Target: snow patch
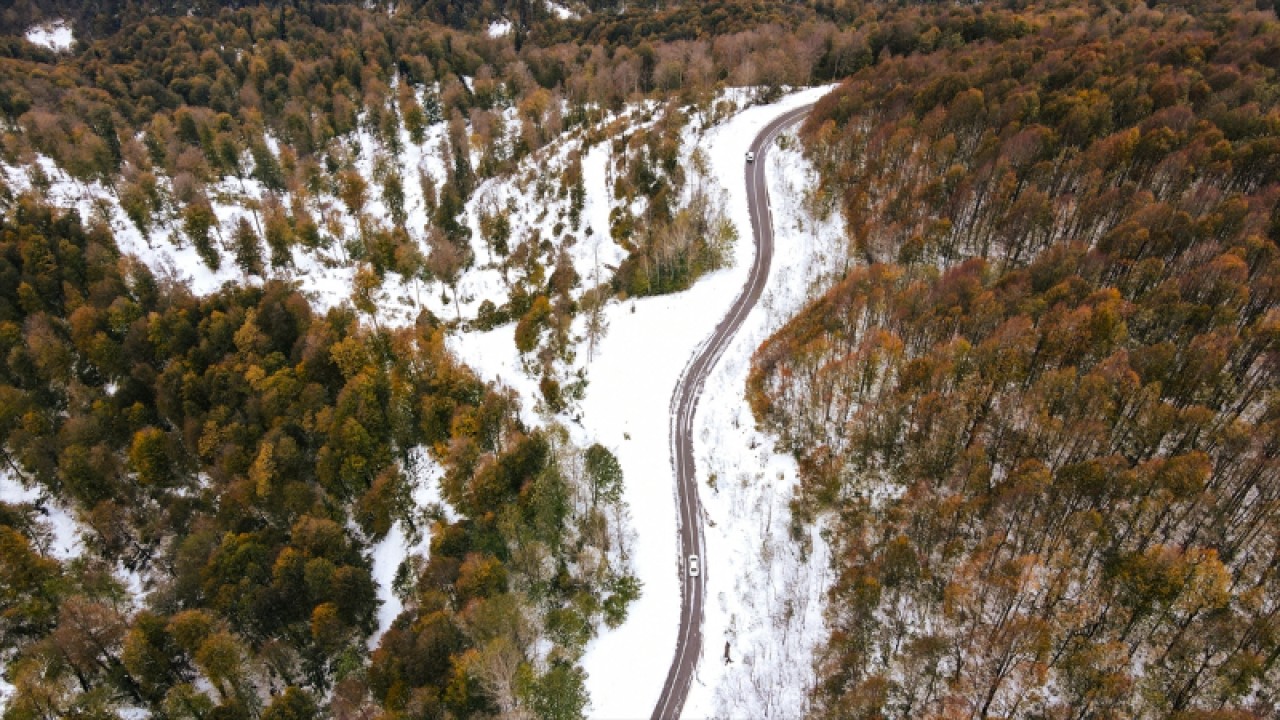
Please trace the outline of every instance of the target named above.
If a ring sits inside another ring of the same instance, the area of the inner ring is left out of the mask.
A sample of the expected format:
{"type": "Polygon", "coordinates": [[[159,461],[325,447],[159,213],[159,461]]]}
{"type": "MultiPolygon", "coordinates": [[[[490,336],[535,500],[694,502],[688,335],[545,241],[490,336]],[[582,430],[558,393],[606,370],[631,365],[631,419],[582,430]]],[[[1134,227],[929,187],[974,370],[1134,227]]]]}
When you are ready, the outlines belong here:
{"type": "Polygon", "coordinates": [[[402,611],[403,603],[394,591],[393,583],[398,570],[405,558],[418,551],[417,547],[410,544],[401,521],[396,521],[384,539],[372,547],[372,578],[377,588],[377,595],[379,600],[378,619],[378,628],[369,638],[367,647],[376,648],[382,636],[402,611]]]}
{"type": "Polygon", "coordinates": [[[607,280],[613,271],[627,256],[627,251],[613,241],[609,234],[610,230],[609,214],[611,209],[609,188],[613,185],[609,175],[610,149],[607,141],[595,145],[581,157],[583,184],[587,191],[582,212],[584,230],[590,229],[591,233],[585,240],[576,244],[570,251],[575,268],[582,279],[584,289],[593,286],[598,282],[594,276],[599,269],[600,281],[607,280]]]}
{"type": "Polygon", "coordinates": [[[49,545],[44,551],[50,556],[61,561],[66,561],[80,556],[85,549],[81,537],[81,525],[72,512],[58,501],[50,497],[38,487],[27,487],[14,477],[8,468],[0,469],[0,501],[13,504],[34,504],[51,533],[49,545]]]}
{"type": "Polygon", "coordinates": [[[547,5],[548,10],[558,18],[562,20],[577,19],[578,14],[561,4],[548,0],[547,5]]]}
{"type": "Polygon", "coordinates": [[[74,42],[74,35],[69,25],[64,20],[55,20],[29,28],[24,37],[30,42],[56,52],[64,52],[70,50],[74,42]]]}
{"type": "Polygon", "coordinates": [[[502,19],[491,23],[487,32],[490,37],[500,37],[505,36],[511,33],[513,26],[510,20],[502,19]]]}
{"type": "Polygon", "coordinates": [[[430,541],[428,516],[442,507],[448,507],[441,500],[439,482],[444,469],[431,458],[422,446],[410,452],[410,461],[406,468],[413,504],[409,512],[413,525],[407,529],[404,520],[396,520],[386,537],[371,548],[372,576],[380,603],[378,611],[378,628],[368,639],[368,646],[371,650],[377,647],[382,636],[403,610],[403,602],[394,590],[395,577],[404,561],[415,556],[426,557],[430,541]]]}

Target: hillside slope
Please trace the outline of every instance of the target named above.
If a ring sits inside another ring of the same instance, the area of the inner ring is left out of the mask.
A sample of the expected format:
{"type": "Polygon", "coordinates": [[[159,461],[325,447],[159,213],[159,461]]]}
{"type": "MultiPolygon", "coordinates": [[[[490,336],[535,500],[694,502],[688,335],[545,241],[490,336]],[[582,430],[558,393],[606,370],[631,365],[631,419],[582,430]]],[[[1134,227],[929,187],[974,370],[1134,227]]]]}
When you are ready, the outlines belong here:
{"type": "Polygon", "coordinates": [[[826,717],[1269,717],[1275,713],[1278,657],[1275,509],[1280,480],[1274,457],[1280,219],[1275,58],[1280,39],[1274,14],[1207,2],[1193,8],[1069,9],[1050,17],[1026,16],[1029,33],[1003,43],[894,58],[856,75],[818,105],[805,130],[806,150],[822,171],[824,192],[839,200],[848,227],[850,268],[840,281],[760,347],[748,388],[756,414],[799,458],[804,490],[799,516],[833,519],[837,577],[827,606],[832,632],[822,656],[815,708],[826,717]]]}

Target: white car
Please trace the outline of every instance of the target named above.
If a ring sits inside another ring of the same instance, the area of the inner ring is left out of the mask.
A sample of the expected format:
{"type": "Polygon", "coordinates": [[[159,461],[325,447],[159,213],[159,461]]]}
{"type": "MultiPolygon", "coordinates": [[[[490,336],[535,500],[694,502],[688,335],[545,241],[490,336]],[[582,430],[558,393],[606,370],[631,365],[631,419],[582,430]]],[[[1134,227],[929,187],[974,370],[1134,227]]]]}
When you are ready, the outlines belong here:
{"type": "Polygon", "coordinates": [[[754,152],[748,151],[746,154],[746,163],[753,163],[755,158],[754,152]]]}
{"type": "Polygon", "coordinates": [[[688,558],[688,574],[692,577],[696,577],[700,574],[699,559],[697,555],[690,555],[688,558]]]}

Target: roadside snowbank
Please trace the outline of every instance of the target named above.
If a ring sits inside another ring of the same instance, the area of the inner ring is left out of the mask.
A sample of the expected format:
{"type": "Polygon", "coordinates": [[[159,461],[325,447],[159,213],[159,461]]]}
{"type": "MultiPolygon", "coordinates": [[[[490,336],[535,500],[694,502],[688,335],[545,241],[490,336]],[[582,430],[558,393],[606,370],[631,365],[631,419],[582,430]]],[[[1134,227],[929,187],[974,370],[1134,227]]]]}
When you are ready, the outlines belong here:
{"type": "MultiPolygon", "coordinates": [[[[812,651],[827,636],[823,619],[824,595],[831,582],[829,549],[818,528],[806,528],[802,542],[791,539],[790,503],[797,480],[795,460],[777,450],[771,437],[758,431],[744,394],[752,354],[763,341],[833,281],[843,262],[844,230],[837,208],[823,221],[814,220],[804,204],[805,192],[817,185],[816,175],[802,156],[793,130],[783,134],[765,158],[776,251],[764,294],[709,377],[694,422],[695,453],[706,520],[707,601],[704,619],[704,654],[683,713],[684,717],[796,718],[805,716],[807,693],[813,682],[812,651]],[[726,642],[731,662],[724,661],[726,642]]],[[[731,186],[731,193],[745,192],[741,183],[731,186]]]]}

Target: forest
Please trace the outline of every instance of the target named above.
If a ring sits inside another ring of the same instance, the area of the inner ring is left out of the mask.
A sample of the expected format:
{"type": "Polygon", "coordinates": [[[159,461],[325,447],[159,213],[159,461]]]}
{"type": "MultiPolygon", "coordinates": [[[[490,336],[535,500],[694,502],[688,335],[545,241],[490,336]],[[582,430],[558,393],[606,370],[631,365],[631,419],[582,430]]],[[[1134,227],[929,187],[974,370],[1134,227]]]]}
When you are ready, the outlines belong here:
{"type": "Polygon", "coordinates": [[[757,350],[748,390],[754,411],[799,459],[804,483],[795,504],[799,523],[828,522],[837,564],[813,704],[818,717],[1273,718],[1280,702],[1280,567],[1276,399],[1280,319],[1279,26],[1273,11],[1205,1],[1191,5],[1061,6],[1048,13],[1008,12],[1014,36],[960,47],[930,27],[917,35],[913,53],[883,56],[820,102],[803,127],[806,152],[823,174],[812,200],[842,214],[849,234],[844,277],[757,350]]]}
{"type": "Polygon", "coordinates": [[[789,87],[840,82],[803,125],[804,154],[820,174],[805,203],[842,217],[849,236],[843,275],[758,350],[746,391],[759,420],[800,461],[795,524],[823,526],[836,565],[811,712],[818,717],[1266,718],[1277,713],[1280,652],[1276,373],[1280,320],[1280,27],[1271,1],[884,3],[861,0],[666,2],[220,2],[17,0],[0,13],[0,474],[39,499],[0,504],[0,649],[6,720],[143,716],[161,719],[579,718],[588,711],[581,656],[594,635],[621,622],[642,589],[632,572],[621,466],[605,445],[576,446],[562,425],[526,423],[512,390],[483,382],[446,349],[451,332],[508,326],[547,416],[570,420],[577,381],[557,373],[602,331],[599,308],[614,299],[681,291],[725,262],[736,236],[703,157],[681,145],[744,104],[771,101],[789,87]],[[403,611],[385,628],[370,555],[396,529],[427,549],[402,563],[392,585],[403,611]],[[222,285],[202,295],[121,247],[188,250],[222,285]],[[583,156],[602,146],[607,160],[608,228],[585,225],[583,156]],[[499,274],[504,298],[464,315],[458,278],[472,268],[499,274]],[[378,312],[395,281],[445,300],[398,324],[378,312]],[[596,232],[625,250],[622,261],[586,278],[569,253],[596,232]],[[306,272],[350,268],[350,297],[324,305],[301,287],[306,272]],[[545,234],[482,189],[497,179],[517,185],[554,231],[545,234]],[[50,19],[70,22],[76,42],[64,52],[28,41],[25,29],[50,19]],[[54,548],[60,516],[74,520],[84,549],[69,556],[54,548]],[[54,206],[54,188],[90,210],[54,206]]]}

